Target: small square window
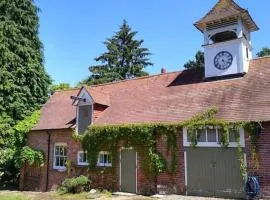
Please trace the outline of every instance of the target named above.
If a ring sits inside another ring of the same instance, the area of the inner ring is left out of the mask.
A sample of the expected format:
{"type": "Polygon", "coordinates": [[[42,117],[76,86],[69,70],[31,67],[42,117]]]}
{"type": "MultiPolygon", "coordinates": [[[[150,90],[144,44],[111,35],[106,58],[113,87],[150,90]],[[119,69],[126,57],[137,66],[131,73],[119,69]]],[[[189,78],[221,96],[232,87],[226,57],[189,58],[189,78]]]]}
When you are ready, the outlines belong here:
{"type": "Polygon", "coordinates": [[[199,129],[197,132],[198,143],[199,142],[206,142],[206,130],[204,129],[199,129]]]}
{"type": "Polygon", "coordinates": [[[217,142],[217,138],[216,129],[207,129],[207,138],[208,142],[217,142]]]}
{"type": "Polygon", "coordinates": [[[111,154],[109,152],[105,152],[103,151],[99,153],[97,166],[111,167],[112,165],[112,161],[111,154]]]}

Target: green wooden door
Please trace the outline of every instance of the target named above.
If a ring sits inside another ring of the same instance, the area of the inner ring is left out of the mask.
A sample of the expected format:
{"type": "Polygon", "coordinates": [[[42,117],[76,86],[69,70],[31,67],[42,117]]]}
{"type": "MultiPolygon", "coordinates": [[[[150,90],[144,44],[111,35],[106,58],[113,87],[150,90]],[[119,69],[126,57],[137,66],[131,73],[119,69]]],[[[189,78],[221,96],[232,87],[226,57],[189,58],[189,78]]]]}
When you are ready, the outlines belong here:
{"type": "Polygon", "coordinates": [[[237,157],[237,153],[235,148],[230,148],[226,149],[222,148],[196,148],[198,149],[186,148],[187,156],[187,190],[189,195],[210,196],[220,197],[235,198],[244,198],[244,183],[240,171],[240,164],[237,157]]]}
{"type": "Polygon", "coordinates": [[[121,151],[121,191],[124,192],[132,193],[136,193],[136,151],[131,149],[125,149],[121,151]]]}

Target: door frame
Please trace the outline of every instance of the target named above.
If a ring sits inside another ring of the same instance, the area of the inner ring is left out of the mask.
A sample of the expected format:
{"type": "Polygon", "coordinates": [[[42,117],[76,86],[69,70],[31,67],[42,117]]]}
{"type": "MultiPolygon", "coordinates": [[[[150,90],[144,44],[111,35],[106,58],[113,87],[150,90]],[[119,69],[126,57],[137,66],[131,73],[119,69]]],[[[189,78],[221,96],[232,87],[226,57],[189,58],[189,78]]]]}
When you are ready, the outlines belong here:
{"type": "Polygon", "coordinates": [[[136,193],[137,195],[138,191],[138,180],[137,182],[138,174],[138,158],[137,151],[135,151],[135,149],[132,147],[121,147],[120,150],[120,156],[119,163],[120,167],[119,180],[120,185],[119,186],[120,191],[122,190],[121,185],[122,185],[121,181],[122,183],[121,178],[122,178],[121,175],[122,165],[121,167],[122,163],[121,164],[122,160],[122,150],[134,150],[135,152],[136,154],[135,159],[136,159],[135,163],[136,161],[136,168],[135,172],[136,178],[135,177],[136,193]]]}

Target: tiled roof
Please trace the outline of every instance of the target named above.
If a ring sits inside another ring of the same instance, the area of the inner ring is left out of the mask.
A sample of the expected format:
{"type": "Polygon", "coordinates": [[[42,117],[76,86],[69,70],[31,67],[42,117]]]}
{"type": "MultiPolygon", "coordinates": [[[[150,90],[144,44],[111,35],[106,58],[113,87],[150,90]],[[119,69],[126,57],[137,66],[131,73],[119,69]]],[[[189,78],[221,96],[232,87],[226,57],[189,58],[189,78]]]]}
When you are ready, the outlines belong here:
{"type": "Polygon", "coordinates": [[[242,8],[238,5],[232,0],[219,0],[217,4],[201,19],[197,22],[196,21],[195,25],[199,30],[203,31],[207,23],[214,23],[223,20],[235,18],[235,19],[242,18],[243,21],[247,27],[250,31],[254,31],[258,30],[258,28],[249,13],[248,10],[242,8]]]}
{"type": "Polygon", "coordinates": [[[72,105],[72,100],[69,98],[72,96],[76,96],[79,91],[79,89],[70,89],[72,90],[59,91],[55,92],[41,109],[41,117],[38,123],[34,128],[34,130],[53,129],[60,129],[73,127],[76,121],[76,117],[75,115],[76,111],[76,107],[72,105]]]}
{"type": "MultiPolygon", "coordinates": [[[[188,119],[212,106],[216,106],[219,108],[217,117],[230,121],[253,121],[257,120],[270,121],[270,57],[266,57],[250,61],[250,66],[249,71],[244,77],[231,79],[208,82],[203,81],[203,76],[201,71],[193,70],[163,74],[96,86],[91,87],[95,94],[106,94],[105,97],[110,99],[110,105],[94,122],[94,124],[116,124],[129,123],[152,122],[178,122],[188,119]]],[[[69,91],[58,92],[54,94],[42,109],[41,119],[35,128],[36,130],[45,129],[50,129],[67,128],[71,126],[70,122],[75,121],[75,107],[71,105],[70,95],[77,95],[78,90],[67,90],[69,91]]],[[[102,99],[102,95],[98,97],[102,99]]]]}
{"type": "Polygon", "coordinates": [[[85,86],[86,89],[93,99],[95,103],[107,106],[111,105],[110,104],[110,95],[104,92],[99,91],[94,88],[96,87],[85,86]]]}

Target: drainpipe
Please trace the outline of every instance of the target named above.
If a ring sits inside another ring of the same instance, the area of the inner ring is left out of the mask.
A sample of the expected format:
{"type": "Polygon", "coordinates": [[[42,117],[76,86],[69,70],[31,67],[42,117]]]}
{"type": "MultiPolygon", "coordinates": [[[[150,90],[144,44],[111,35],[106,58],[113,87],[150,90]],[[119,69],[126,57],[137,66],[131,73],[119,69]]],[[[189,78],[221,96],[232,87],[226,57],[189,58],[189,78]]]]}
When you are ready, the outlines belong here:
{"type": "Polygon", "coordinates": [[[48,140],[47,155],[47,168],[46,183],[46,191],[48,191],[49,185],[49,179],[50,163],[50,150],[51,136],[51,132],[49,129],[47,132],[48,136],[48,140]]]}
{"type": "MultiPolygon", "coordinates": [[[[154,180],[155,178],[154,182],[155,180],[155,192],[157,195],[158,191],[158,176],[155,174],[154,180]]],[[[154,147],[155,147],[154,152],[157,153],[157,143],[158,143],[155,130],[154,128],[153,133],[153,134],[155,138],[155,142],[154,147]]]]}

